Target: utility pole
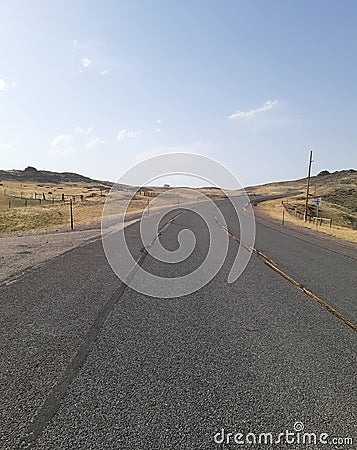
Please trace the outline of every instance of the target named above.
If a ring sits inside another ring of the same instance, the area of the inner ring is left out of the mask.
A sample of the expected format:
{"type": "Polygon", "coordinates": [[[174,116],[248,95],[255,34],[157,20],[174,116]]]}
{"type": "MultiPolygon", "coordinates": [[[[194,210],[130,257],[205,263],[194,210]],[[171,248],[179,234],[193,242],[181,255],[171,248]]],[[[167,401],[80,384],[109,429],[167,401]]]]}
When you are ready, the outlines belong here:
{"type": "Polygon", "coordinates": [[[310,151],[310,155],[308,172],[307,183],[306,199],[305,208],[305,213],[304,218],[305,222],[307,221],[308,209],[309,192],[310,186],[311,170],[311,166],[313,161],[312,156],[313,158],[313,153],[314,152],[310,151]]]}

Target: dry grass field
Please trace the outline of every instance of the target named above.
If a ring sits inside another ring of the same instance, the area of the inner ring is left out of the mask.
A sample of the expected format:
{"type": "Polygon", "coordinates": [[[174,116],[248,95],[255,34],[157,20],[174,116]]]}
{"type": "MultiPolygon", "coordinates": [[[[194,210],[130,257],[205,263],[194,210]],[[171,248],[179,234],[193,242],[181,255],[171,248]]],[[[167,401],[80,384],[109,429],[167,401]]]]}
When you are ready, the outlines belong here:
{"type": "Polygon", "coordinates": [[[85,183],[61,183],[56,185],[46,184],[40,184],[32,182],[23,182],[3,181],[2,179],[0,189],[0,233],[21,232],[45,229],[55,229],[68,226],[69,222],[69,198],[73,199],[73,207],[77,214],[77,223],[83,223],[93,220],[99,220],[106,195],[105,187],[95,183],[91,184],[85,183]],[[64,195],[64,201],[62,201],[62,195],[64,195]]]}
{"type": "MultiPolygon", "coordinates": [[[[70,213],[69,202],[72,198],[74,223],[75,227],[82,225],[99,224],[102,218],[104,204],[107,200],[106,214],[113,217],[126,214],[130,215],[144,211],[150,202],[150,211],[170,205],[177,205],[196,202],[199,195],[203,194],[215,200],[223,198],[224,194],[217,188],[204,188],[177,193],[166,187],[147,187],[147,193],[134,193],[134,188],[119,186],[117,190],[108,197],[110,183],[81,178],[85,181],[62,181],[72,178],[77,179],[82,177],[75,174],[67,174],[65,179],[62,174],[40,171],[36,172],[16,171],[16,180],[12,174],[9,180],[4,179],[0,180],[0,233],[27,232],[42,230],[51,230],[68,229],[70,225],[70,213]],[[128,209],[124,210],[128,200],[131,199],[128,209]],[[37,181],[31,180],[33,173],[37,181]]],[[[252,196],[257,195],[281,195],[280,199],[262,202],[256,207],[259,212],[281,221],[283,208],[282,200],[285,204],[285,222],[308,228],[357,243],[357,171],[350,170],[315,176],[311,179],[309,215],[316,216],[316,208],[311,201],[313,197],[322,197],[322,203],[319,209],[319,217],[332,219],[332,227],[329,226],[329,221],[324,221],[322,226],[317,227],[312,223],[299,220],[298,215],[304,213],[305,203],[306,179],[268,184],[245,188],[252,196]]],[[[2,176],[6,179],[6,172],[2,172],[2,176]]]]}
{"type": "Polygon", "coordinates": [[[51,230],[68,229],[70,225],[70,209],[69,202],[72,198],[74,223],[75,227],[81,225],[99,224],[102,218],[104,204],[108,200],[106,210],[107,216],[130,215],[144,211],[150,202],[150,211],[170,205],[177,205],[195,202],[200,192],[212,198],[222,198],[221,191],[214,189],[203,189],[195,191],[192,190],[172,193],[171,188],[155,187],[148,188],[147,195],[134,193],[134,189],[126,190],[119,190],[108,197],[109,189],[108,184],[102,184],[96,181],[86,182],[73,182],[41,183],[29,180],[24,181],[0,180],[0,233],[29,232],[41,230],[51,230]],[[128,199],[131,199],[129,206],[125,209],[128,199]]]}
{"type": "Polygon", "coordinates": [[[315,176],[311,178],[309,209],[309,213],[312,217],[316,216],[316,207],[311,200],[316,197],[321,197],[321,205],[319,208],[319,216],[328,219],[332,219],[332,227],[329,226],[329,220],[323,221],[323,224],[316,227],[316,223],[310,222],[305,223],[304,220],[299,219],[298,216],[302,217],[305,209],[306,179],[277,183],[273,183],[255,187],[248,188],[249,191],[257,195],[282,195],[284,198],[262,202],[257,207],[257,211],[276,219],[282,220],[283,210],[282,200],[285,205],[285,222],[308,228],[352,242],[357,242],[357,171],[349,170],[328,174],[315,176]]]}

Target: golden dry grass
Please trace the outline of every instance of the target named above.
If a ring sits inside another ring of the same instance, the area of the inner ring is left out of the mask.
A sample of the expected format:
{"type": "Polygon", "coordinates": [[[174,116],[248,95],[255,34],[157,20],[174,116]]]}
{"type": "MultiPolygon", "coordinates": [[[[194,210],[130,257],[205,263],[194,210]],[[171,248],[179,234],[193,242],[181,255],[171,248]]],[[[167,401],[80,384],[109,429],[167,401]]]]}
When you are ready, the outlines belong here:
{"type": "Polygon", "coordinates": [[[321,197],[322,201],[319,211],[319,217],[323,217],[327,219],[332,219],[333,226],[330,229],[327,223],[316,228],[313,224],[307,223],[295,217],[294,212],[294,208],[301,213],[305,211],[306,179],[283,182],[271,183],[264,185],[247,188],[248,191],[256,195],[281,195],[282,199],[267,201],[259,204],[258,211],[276,219],[282,220],[282,208],[281,201],[289,203],[288,208],[290,214],[286,212],[285,217],[286,221],[302,227],[311,228],[320,232],[338,237],[352,242],[356,242],[357,213],[357,172],[352,170],[347,170],[324,175],[311,177],[310,192],[311,200],[309,200],[309,212],[312,216],[316,216],[316,208],[311,201],[313,197],[321,197]]]}
{"type": "Polygon", "coordinates": [[[100,220],[102,208],[104,203],[105,197],[102,196],[101,186],[97,183],[65,183],[53,185],[49,184],[39,184],[31,182],[24,182],[2,181],[0,188],[0,233],[23,232],[47,229],[55,229],[67,227],[70,223],[69,206],[68,202],[64,203],[61,200],[63,193],[67,200],[74,195],[76,200],[74,204],[76,210],[81,204],[83,208],[78,208],[78,223],[100,220]],[[84,203],[80,202],[80,195],[83,195],[84,203]],[[45,201],[43,198],[44,193],[45,201]]]}
{"type": "MultiPolygon", "coordinates": [[[[306,222],[297,218],[293,214],[288,214],[285,210],[284,218],[286,223],[290,223],[300,227],[307,228],[315,232],[322,233],[336,237],[342,239],[346,241],[357,243],[357,230],[338,225],[334,225],[330,228],[328,224],[316,227],[314,223],[310,222],[306,222]]],[[[258,212],[278,220],[282,220],[283,213],[282,198],[277,200],[272,200],[266,201],[261,203],[256,207],[258,212]]]]}
{"type": "MultiPolygon", "coordinates": [[[[102,218],[104,204],[107,200],[108,190],[101,190],[102,186],[96,182],[90,183],[78,183],[44,184],[11,182],[3,181],[0,187],[0,233],[25,232],[40,230],[51,230],[69,228],[70,224],[70,210],[68,201],[70,197],[75,196],[73,207],[74,226],[82,225],[99,224],[102,218]],[[63,193],[67,202],[60,202],[63,193]],[[9,210],[9,200],[12,204],[9,210]],[[43,198],[43,191],[45,195],[45,202],[43,198]],[[82,194],[84,202],[80,199],[82,194]]],[[[125,214],[130,215],[144,211],[150,201],[150,211],[172,205],[179,205],[196,202],[200,190],[183,190],[179,192],[159,187],[150,188],[152,197],[121,191],[110,195],[106,209],[106,217],[117,217],[125,214]],[[128,199],[131,199],[129,206],[125,209],[128,199]]],[[[214,199],[223,198],[222,192],[216,190],[204,189],[200,192],[214,199]]]]}

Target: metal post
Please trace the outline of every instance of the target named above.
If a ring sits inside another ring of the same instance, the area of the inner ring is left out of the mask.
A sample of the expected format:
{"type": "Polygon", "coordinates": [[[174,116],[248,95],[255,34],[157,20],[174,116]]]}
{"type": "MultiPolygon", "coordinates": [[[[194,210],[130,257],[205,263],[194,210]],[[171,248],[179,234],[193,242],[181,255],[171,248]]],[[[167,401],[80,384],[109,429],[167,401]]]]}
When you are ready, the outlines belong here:
{"type": "Polygon", "coordinates": [[[318,225],[318,221],[319,207],[319,203],[317,200],[316,205],[316,228],[318,225]]]}
{"type": "Polygon", "coordinates": [[[308,209],[309,190],[310,188],[311,169],[313,153],[314,152],[310,151],[310,155],[308,172],[307,183],[306,199],[305,208],[305,222],[307,221],[308,209]]]}
{"type": "Polygon", "coordinates": [[[282,226],[284,226],[284,222],[286,222],[284,220],[285,210],[283,206],[282,215],[282,226]]]}

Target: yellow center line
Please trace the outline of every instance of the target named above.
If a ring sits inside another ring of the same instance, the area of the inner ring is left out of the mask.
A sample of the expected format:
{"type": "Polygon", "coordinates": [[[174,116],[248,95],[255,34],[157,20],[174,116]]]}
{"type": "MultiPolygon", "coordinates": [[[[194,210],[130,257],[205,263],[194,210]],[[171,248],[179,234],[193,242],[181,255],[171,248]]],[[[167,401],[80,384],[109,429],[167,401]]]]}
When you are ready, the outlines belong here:
{"type": "Polygon", "coordinates": [[[242,244],[240,239],[236,236],[231,233],[224,225],[220,225],[222,229],[224,229],[231,238],[239,243],[243,247],[247,250],[252,252],[261,260],[272,269],[283,277],[311,298],[337,317],[354,330],[357,331],[357,324],[354,323],[337,310],[323,300],[308,289],[303,286],[279,268],[275,262],[271,260],[268,256],[254,247],[247,247],[242,244]]]}

